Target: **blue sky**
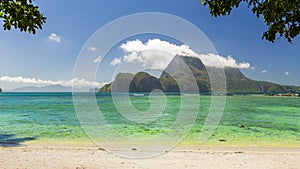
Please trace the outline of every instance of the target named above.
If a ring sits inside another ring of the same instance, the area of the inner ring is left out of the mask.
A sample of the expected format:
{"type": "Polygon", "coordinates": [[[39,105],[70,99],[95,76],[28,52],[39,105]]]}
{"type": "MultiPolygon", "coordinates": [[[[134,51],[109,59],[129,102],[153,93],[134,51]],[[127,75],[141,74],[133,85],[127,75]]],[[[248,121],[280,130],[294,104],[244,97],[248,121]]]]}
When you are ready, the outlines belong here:
{"type": "MultiPolygon", "coordinates": [[[[259,80],[264,80],[284,84],[300,85],[300,81],[299,77],[300,73],[299,58],[300,41],[299,37],[293,40],[293,44],[289,44],[286,40],[282,39],[278,40],[274,44],[261,39],[261,35],[266,28],[263,22],[262,18],[256,18],[246,6],[234,10],[230,16],[215,18],[211,17],[207,8],[202,5],[199,0],[185,1],[187,0],[155,0],[150,1],[142,0],[113,0],[67,1],[69,0],[61,1],[56,0],[46,1],[36,0],[35,4],[39,5],[42,12],[47,17],[47,21],[42,30],[38,31],[36,35],[29,35],[16,30],[8,31],[0,30],[0,76],[34,78],[52,82],[63,81],[67,82],[68,80],[73,78],[73,71],[76,60],[82,48],[91,35],[101,27],[118,18],[131,14],[142,12],[162,12],[178,16],[190,22],[199,28],[211,40],[219,55],[227,57],[229,54],[239,63],[246,62],[250,63],[252,68],[242,70],[248,77],[259,80]],[[51,34],[54,38],[50,38],[51,34]]],[[[7,89],[31,84],[0,81],[0,87],[7,89]]]]}

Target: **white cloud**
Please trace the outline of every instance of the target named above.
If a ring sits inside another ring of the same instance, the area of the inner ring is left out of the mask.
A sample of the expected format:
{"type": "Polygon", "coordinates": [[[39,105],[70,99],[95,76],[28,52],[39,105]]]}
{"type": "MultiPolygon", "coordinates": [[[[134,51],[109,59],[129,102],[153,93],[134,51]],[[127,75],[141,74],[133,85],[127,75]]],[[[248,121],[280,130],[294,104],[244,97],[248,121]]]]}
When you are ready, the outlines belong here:
{"type": "Polygon", "coordinates": [[[129,63],[132,62],[138,62],[142,64],[140,65],[144,67],[148,67],[151,69],[157,69],[161,70],[165,69],[170,62],[174,57],[176,55],[180,55],[197,57],[201,59],[203,63],[207,66],[220,67],[231,67],[245,69],[251,68],[250,63],[245,62],[239,63],[231,56],[224,57],[219,55],[213,54],[198,54],[191,50],[189,46],[185,45],[179,45],[173,44],[169,42],[158,39],[150,39],[145,43],[137,39],[138,40],[128,41],[119,47],[127,54],[123,58],[125,62],[129,63]]]}
{"type": "Polygon", "coordinates": [[[89,45],[88,50],[92,51],[96,51],[97,49],[97,48],[93,46],[90,46],[89,45]]]}
{"type": "Polygon", "coordinates": [[[261,73],[267,73],[267,70],[262,70],[261,73]]]}
{"type": "Polygon", "coordinates": [[[238,63],[233,57],[229,55],[230,56],[225,57],[215,54],[207,53],[209,54],[201,54],[196,56],[196,57],[200,58],[205,66],[218,67],[228,67],[235,68],[246,69],[251,68],[251,67],[250,63],[246,62],[238,63]]]}
{"type": "Polygon", "coordinates": [[[289,72],[285,72],[285,75],[288,76],[291,74],[289,72]]]}
{"type": "Polygon", "coordinates": [[[114,66],[120,64],[121,62],[121,58],[115,58],[111,61],[110,65],[114,66]]]}
{"type": "Polygon", "coordinates": [[[94,63],[98,63],[103,59],[101,58],[103,57],[99,56],[94,59],[93,60],[94,63]]]}
{"type": "Polygon", "coordinates": [[[81,79],[75,78],[67,81],[56,81],[60,84],[64,86],[70,86],[70,88],[73,84],[74,87],[98,87],[103,85],[97,82],[88,81],[84,79],[81,79]]]}
{"type": "Polygon", "coordinates": [[[51,33],[51,34],[48,39],[52,41],[59,42],[63,41],[62,40],[62,37],[61,37],[54,33],[51,33]]]}
{"type": "Polygon", "coordinates": [[[75,88],[76,87],[99,87],[103,86],[103,84],[96,82],[88,81],[84,79],[80,79],[76,78],[68,80],[57,80],[59,81],[46,80],[35,78],[28,78],[20,76],[17,77],[3,76],[1,77],[0,78],[0,82],[4,82],[19,83],[27,84],[44,85],[60,85],[68,87],[72,87],[73,84],[75,88]]]}

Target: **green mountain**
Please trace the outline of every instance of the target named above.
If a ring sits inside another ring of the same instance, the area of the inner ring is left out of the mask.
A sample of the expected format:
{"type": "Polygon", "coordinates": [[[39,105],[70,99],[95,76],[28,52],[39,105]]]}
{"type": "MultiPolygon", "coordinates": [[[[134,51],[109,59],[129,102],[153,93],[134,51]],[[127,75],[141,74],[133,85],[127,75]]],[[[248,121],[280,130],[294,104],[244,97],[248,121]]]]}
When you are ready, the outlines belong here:
{"type": "Polygon", "coordinates": [[[250,92],[259,93],[257,92],[264,93],[285,93],[290,92],[294,93],[296,92],[300,92],[300,87],[292,86],[285,86],[274,83],[262,81],[256,81],[248,78],[243,75],[239,69],[233,68],[225,68],[225,72],[228,92],[233,92],[237,93],[246,92],[250,92]]]}
{"type": "Polygon", "coordinates": [[[106,85],[108,90],[111,91],[124,92],[128,92],[128,86],[130,85],[132,78],[133,80],[134,75],[129,73],[119,73],[116,77],[114,83],[113,81],[113,85],[111,83],[110,85],[106,85]],[[113,88],[113,89],[110,88],[113,86],[113,88]]]}
{"type": "Polygon", "coordinates": [[[113,82],[102,87],[99,91],[102,92],[112,92],[110,91],[119,92],[150,92],[155,89],[159,89],[162,90],[162,88],[159,79],[156,78],[144,72],[140,72],[134,75],[129,73],[120,73],[118,74],[113,82]]]}
{"type": "Polygon", "coordinates": [[[198,87],[200,92],[209,92],[210,90],[210,83],[208,74],[206,69],[204,65],[200,59],[192,57],[179,56],[175,56],[173,60],[172,60],[159,78],[163,89],[163,91],[172,92],[192,92],[197,90],[196,88],[198,87]],[[194,83],[195,85],[195,79],[198,86],[193,85],[194,83]],[[179,88],[180,85],[180,90],[179,88]]]}
{"type": "Polygon", "coordinates": [[[136,74],[132,80],[129,86],[129,91],[132,92],[151,92],[153,90],[157,89],[162,90],[161,84],[159,80],[159,79],[156,78],[152,76],[147,73],[143,72],[140,72],[136,74]]]}
{"type": "MultiPolygon", "coordinates": [[[[199,58],[184,56],[175,56],[173,60],[169,64],[165,70],[161,74],[160,78],[156,78],[144,72],[140,72],[136,74],[123,73],[119,73],[113,82],[102,87],[98,92],[112,92],[110,91],[119,92],[149,92],[155,89],[159,89],[165,92],[190,92],[195,91],[198,86],[199,92],[209,92],[211,91],[209,75],[207,69],[211,72],[212,71],[218,72],[219,68],[211,67],[205,67],[201,60],[199,58]],[[196,86],[192,84],[198,84],[196,86]]],[[[235,68],[225,68],[224,70],[226,77],[227,92],[232,93],[275,93],[300,92],[300,87],[294,86],[284,86],[277,84],[269,82],[261,81],[257,81],[247,78],[239,69],[235,68]]]]}

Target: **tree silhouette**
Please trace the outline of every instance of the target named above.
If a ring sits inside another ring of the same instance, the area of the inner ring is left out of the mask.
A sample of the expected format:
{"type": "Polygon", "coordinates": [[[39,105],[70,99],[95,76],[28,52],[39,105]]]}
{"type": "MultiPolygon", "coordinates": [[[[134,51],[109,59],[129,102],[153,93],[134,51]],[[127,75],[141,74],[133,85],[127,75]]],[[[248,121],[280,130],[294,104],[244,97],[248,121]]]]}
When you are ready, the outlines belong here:
{"type": "Polygon", "coordinates": [[[0,18],[2,18],[4,22],[3,21],[3,26],[4,30],[9,30],[13,27],[16,29],[30,33],[35,34],[37,29],[42,29],[42,25],[46,22],[46,18],[40,13],[39,8],[38,6],[33,5],[33,0],[0,0],[0,18]]]}
{"type": "Polygon", "coordinates": [[[209,8],[211,15],[215,17],[221,16],[230,15],[233,8],[238,8],[241,2],[245,2],[252,11],[257,17],[263,17],[264,21],[269,29],[263,33],[262,38],[267,40],[273,42],[278,38],[283,37],[287,39],[287,41],[291,43],[294,38],[298,35],[300,31],[300,27],[299,23],[300,19],[300,0],[201,0],[202,3],[209,8]]]}

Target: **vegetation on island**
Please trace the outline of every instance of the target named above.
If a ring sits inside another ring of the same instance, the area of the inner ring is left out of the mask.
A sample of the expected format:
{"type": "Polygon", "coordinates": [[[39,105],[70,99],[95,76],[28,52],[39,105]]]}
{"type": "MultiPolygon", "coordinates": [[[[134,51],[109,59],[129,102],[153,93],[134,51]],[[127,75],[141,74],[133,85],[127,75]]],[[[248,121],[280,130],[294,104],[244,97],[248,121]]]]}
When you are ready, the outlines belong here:
{"type": "MultiPolygon", "coordinates": [[[[156,78],[144,72],[140,72],[136,74],[123,73],[119,73],[113,82],[102,87],[98,92],[112,92],[110,91],[119,92],[149,92],[155,89],[159,89],[165,92],[184,92],[195,91],[192,84],[194,83],[190,80],[196,80],[199,92],[209,92],[211,91],[209,75],[206,69],[211,69],[210,71],[219,68],[211,67],[205,67],[201,60],[197,58],[193,57],[183,56],[175,56],[174,58],[163,72],[160,78],[156,78]],[[187,72],[183,67],[180,67],[180,62],[182,61],[185,63],[191,72],[187,72]],[[188,73],[192,73],[194,77],[190,78],[188,73]],[[112,85],[114,88],[112,91],[112,85]]],[[[224,69],[226,77],[227,92],[230,93],[293,93],[300,92],[300,87],[294,86],[284,86],[277,84],[269,82],[261,81],[256,81],[248,78],[237,68],[230,68],[228,67],[224,69]]]]}

